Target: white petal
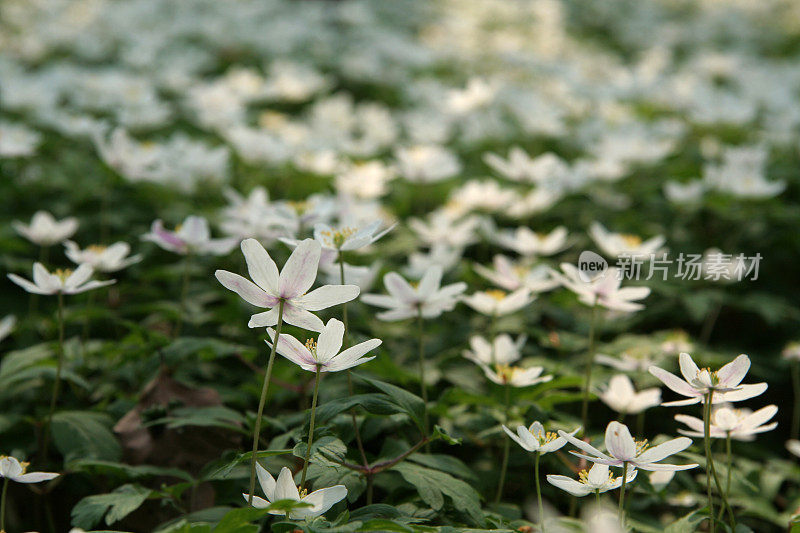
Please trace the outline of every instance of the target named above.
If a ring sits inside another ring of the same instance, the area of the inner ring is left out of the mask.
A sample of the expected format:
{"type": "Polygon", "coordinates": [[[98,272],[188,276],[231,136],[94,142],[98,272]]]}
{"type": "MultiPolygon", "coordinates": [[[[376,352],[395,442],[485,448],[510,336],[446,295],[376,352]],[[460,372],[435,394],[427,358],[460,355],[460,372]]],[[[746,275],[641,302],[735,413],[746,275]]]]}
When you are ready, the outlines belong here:
{"type": "Polygon", "coordinates": [[[317,360],[321,363],[326,363],[339,353],[342,345],[345,328],[344,324],[337,319],[331,318],[325,326],[318,338],[317,343],[317,360]]]}
{"type": "Polygon", "coordinates": [[[353,300],[360,294],[360,288],[356,285],[324,285],[302,296],[291,299],[294,304],[310,311],[318,311],[353,300]]]}
{"type": "Polygon", "coordinates": [[[348,491],[344,485],[337,485],[331,487],[320,489],[313,492],[304,497],[301,501],[307,503],[312,504],[311,508],[306,510],[311,512],[313,517],[324,513],[334,505],[346,497],[348,491]]]}
{"type": "Polygon", "coordinates": [[[273,295],[278,295],[278,288],[279,272],[277,266],[263,246],[256,239],[244,239],[241,244],[241,248],[247,264],[250,276],[257,285],[267,292],[273,295]]]}
{"type": "Polygon", "coordinates": [[[283,268],[279,276],[279,290],[280,296],[288,299],[302,295],[308,291],[316,278],[321,252],[321,245],[312,239],[305,239],[295,248],[283,268]]]}
{"type": "Polygon", "coordinates": [[[593,492],[593,489],[586,485],[566,476],[558,475],[547,475],[546,478],[550,484],[565,491],[574,496],[580,497],[585,496],[593,492]]]}
{"type": "Polygon", "coordinates": [[[268,294],[258,286],[249,280],[237,274],[223,270],[217,270],[214,275],[224,287],[236,293],[247,302],[258,307],[266,308],[275,306],[279,303],[277,298],[268,294]]]}

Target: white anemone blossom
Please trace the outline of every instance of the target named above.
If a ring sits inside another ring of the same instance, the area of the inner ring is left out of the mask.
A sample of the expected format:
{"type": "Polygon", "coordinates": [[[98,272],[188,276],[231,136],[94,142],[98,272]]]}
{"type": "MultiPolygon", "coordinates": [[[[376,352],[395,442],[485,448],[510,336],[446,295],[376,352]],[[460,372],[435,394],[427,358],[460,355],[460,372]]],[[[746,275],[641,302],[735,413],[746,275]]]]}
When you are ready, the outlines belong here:
{"type": "Polygon", "coordinates": [[[57,220],[49,213],[45,211],[37,211],[32,218],[30,224],[25,224],[19,221],[13,221],[12,226],[16,232],[30,241],[40,246],[48,246],[62,242],[74,235],[78,228],[78,220],[73,217],[68,217],[61,220],[57,220]]]}
{"type": "MultiPolygon", "coordinates": [[[[301,493],[295,484],[290,470],[286,467],[282,468],[276,481],[258,462],[256,466],[258,480],[266,499],[253,495],[252,506],[259,509],[267,508],[271,503],[282,500],[289,500],[310,505],[303,507],[299,507],[288,512],[288,519],[312,518],[321,515],[347,496],[347,489],[343,484],[320,489],[307,494],[305,490],[301,493]]],[[[273,510],[269,514],[282,515],[287,514],[284,510],[273,510]]],[[[249,500],[249,494],[243,494],[245,500],[249,500]]]]}
{"type": "MultiPolygon", "coordinates": [[[[622,476],[615,477],[609,471],[609,466],[602,464],[596,463],[588,470],[582,470],[579,474],[578,480],[562,475],[547,475],[546,479],[552,485],[565,491],[574,496],[580,497],[595,493],[602,493],[619,488],[622,484],[622,476]]],[[[631,483],[637,476],[638,470],[632,469],[627,472],[625,483],[631,483]]]]}
{"type": "Polygon", "coordinates": [[[389,295],[365,294],[361,298],[364,303],[388,309],[375,315],[378,319],[386,321],[395,321],[402,320],[420,315],[424,318],[436,318],[443,312],[452,310],[458,301],[457,297],[466,290],[467,286],[463,281],[441,287],[442,269],[438,266],[432,266],[424,274],[418,284],[413,285],[407,281],[395,272],[389,272],[384,277],[384,283],[389,295]]]}
{"type": "Polygon", "coordinates": [[[153,222],[150,232],[142,236],[142,240],[153,242],[163,249],[180,255],[195,254],[226,255],[237,245],[239,239],[231,238],[212,239],[208,223],[205,218],[197,216],[189,216],[173,231],[167,230],[160,219],[153,222]]]}
{"type": "Polygon", "coordinates": [[[91,245],[81,250],[79,246],[73,241],[68,240],[64,242],[65,248],[65,255],[72,261],[77,264],[89,264],[95,271],[107,273],[119,271],[142,260],[142,255],[136,255],[130,256],[130,245],[125,242],[118,242],[109,246],[91,245]]]}
{"type": "MultiPolygon", "coordinates": [[[[741,441],[753,441],[756,434],[770,431],[777,428],[778,422],[766,423],[778,413],[778,407],[774,405],[769,405],[754,412],[748,409],[733,409],[729,407],[720,407],[713,410],[711,418],[709,437],[714,438],[730,438],[741,441]]],[[[681,434],[694,437],[701,437],[705,436],[703,420],[687,415],[679,414],[675,416],[675,420],[685,424],[690,430],[678,429],[681,434]]]]}
{"type": "Polygon", "coordinates": [[[37,262],[33,266],[33,282],[14,274],[8,274],[9,279],[30,293],[42,295],[65,294],[76,294],[113,284],[116,280],[90,280],[93,273],[92,267],[87,264],[83,264],[73,271],[69,269],[64,270],[58,269],[51,274],[42,264],[37,262]]]}

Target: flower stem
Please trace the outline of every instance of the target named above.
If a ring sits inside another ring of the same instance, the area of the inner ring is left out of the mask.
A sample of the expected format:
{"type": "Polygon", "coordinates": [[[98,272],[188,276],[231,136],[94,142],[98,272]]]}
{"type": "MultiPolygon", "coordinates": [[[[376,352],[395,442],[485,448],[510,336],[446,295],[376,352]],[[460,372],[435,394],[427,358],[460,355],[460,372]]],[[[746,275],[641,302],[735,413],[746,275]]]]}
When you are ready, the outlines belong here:
{"type": "Polygon", "coordinates": [[[591,383],[592,370],[595,354],[595,335],[597,316],[597,305],[596,301],[592,309],[588,342],[589,342],[587,359],[585,371],[583,396],[582,405],[581,416],[583,432],[587,432],[588,406],[591,383]]]}
{"type": "Polygon", "coordinates": [[[52,421],[57,403],[60,389],[64,355],[64,321],[63,314],[64,302],[63,293],[58,292],[58,309],[57,313],[58,329],[58,338],[57,365],[50,406],[45,426],[43,438],[42,455],[41,460],[46,462],[48,452],[52,421]]]}
{"type": "Polygon", "coordinates": [[[266,400],[277,346],[280,336],[283,319],[284,300],[282,298],[279,303],[278,318],[276,329],[276,334],[273,342],[263,383],[255,425],[250,470],[250,481],[249,488],[248,505],[252,506],[254,491],[255,493],[256,467],[257,453],[260,435],[262,415],[266,400]]]}
{"type": "Polygon", "coordinates": [[[184,259],[184,267],[182,277],[182,281],[180,305],[180,313],[177,325],[176,323],[175,337],[179,337],[181,333],[186,316],[187,301],[192,255],[188,252],[184,259]]]}
{"type": "Polygon", "coordinates": [[[302,491],[305,485],[306,478],[311,448],[313,443],[315,424],[315,414],[317,403],[319,386],[321,375],[321,367],[318,363],[316,369],[310,420],[308,442],[304,460],[304,464],[301,477],[300,490],[302,491]]]}
{"type": "Polygon", "coordinates": [[[539,475],[540,452],[536,451],[534,457],[534,469],[535,485],[537,494],[538,508],[538,519],[541,533],[544,533],[544,513],[539,475]]]}
{"type": "Polygon", "coordinates": [[[800,434],[800,361],[794,361],[792,364],[792,382],[794,398],[794,407],[790,438],[796,440],[800,434]]]}
{"type": "Polygon", "coordinates": [[[424,359],[425,355],[424,351],[423,322],[422,310],[420,306],[418,309],[418,314],[417,318],[418,322],[418,338],[419,342],[418,359],[418,368],[422,399],[424,404],[423,409],[423,430],[424,436],[427,436],[429,431],[428,408],[428,401],[427,390],[425,380],[424,359]]]}
{"type": "Polygon", "coordinates": [[[628,461],[623,461],[623,467],[621,483],[620,491],[619,506],[619,517],[624,529],[624,500],[625,496],[626,486],[628,467],[628,461]]]}
{"type": "Polygon", "coordinates": [[[2,493],[0,497],[0,532],[5,532],[5,520],[6,506],[6,502],[8,483],[8,478],[4,478],[2,493]]]}
{"type": "MultiPolygon", "coordinates": [[[[499,503],[503,492],[507,470],[510,450],[510,438],[504,433],[504,444],[502,464],[499,483],[495,499],[495,503],[499,503]]],[[[505,423],[508,424],[510,417],[510,384],[505,384],[505,423]]]]}
{"type": "MultiPolygon", "coordinates": [[[[343,285],[345,284],[344,257],[344,252],[340,250],[338,254],[339,262],[340,280],[340,284],[343,285]]],[[[349,331],[348,322],[347,302],[342,304],[342,311],[343,323],[345,327],[345,337],[349,331]]]]}
{"type": "MultiPolygon", "coordinates": [[[[726,477],[726,488],[725,492],[726,496],[730,494],[731,478],[732,462],[731,445],[731,441],[730,430],[726,434],[726,470],[727,472],[726,477]]],[[[722,520],[724,509],[720,509],[719,515],[717,519],[720,521],[722,520]]]]}
{"type": "Polygon", "coordinates": [[[712,461],[711,457],[710,434],[711,402],[713,392],[709,392],[706,396],[704,406],[703,421],[704,419],[704,442],[706,458],[707,493],[709,513],[709,531],[713,533],[715,529],[715,522],[713,506],[712,489],[711,485],[712,479],[711,475],[712,461]]]}
{"type": "MultiPolygon", "coordinates": [[[[727,492],[723,491],[722,486],[716,471],[711,453],[710,434],[710,423],[713,394],[713,390],[710,390],[705,397],[706,403],[705,432],[705,438],[707,462],[707,473],[709,470],[722,500],[722,504],[727,511],[730,520],[731,530],[736,530],[736,522],[734,513],[727,499],[727,492]]],[[[710,499],[711,493],[711,487],[710,489],[711,478],[708,478],[708,494],[710,499]]],[[[713,522],[713,511],[710,507],[710,515],[713,522]]]]}

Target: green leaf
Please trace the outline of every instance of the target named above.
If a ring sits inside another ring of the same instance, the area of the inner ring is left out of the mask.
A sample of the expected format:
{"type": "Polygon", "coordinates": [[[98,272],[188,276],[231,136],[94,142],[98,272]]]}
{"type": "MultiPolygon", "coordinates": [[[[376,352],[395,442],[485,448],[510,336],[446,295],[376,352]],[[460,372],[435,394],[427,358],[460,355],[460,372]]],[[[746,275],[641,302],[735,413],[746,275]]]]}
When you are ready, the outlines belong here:
{"type": "Polygon", "coordinates": [[[367,522],[357,529],[358,532],[374,532],[372,531],[399,533],[413,533],[413,529],[404,525],[385,519],[375,519],[367,522]]]}
{"type": "Polygon", "coordinates": [[[462,439],[457,439],[452,437],[440,426],[436,424],[432,437],[434,439],[441,439],[451,445],[458,445],[462,443],[462,439]]]}
{"type": "Polygon", "coordinates": [[[420,430],[423,430],[423,421],[424,403],[422,399],[415,395],[399,387],[380,381],[371,379],[361,375],[353,373],[352,375],[357,378],[380,390],[388,396],[390,400],[394,404],[410,417],[420,430]]]}
{"type": "Polygon", "coordinates": [[[115,461],[121,457],[122,449],[110,429],[112,422],[109,416],[100,413],[85,411],[63,411],[53,415],[52,426],[52,431],[54,443],[65,459],[67,463],[78,458],[85,459],[85,458],[115,461]]]}
{"type": "Polygon", "coordinates": [[[335,399],[317,407],[316,414],[317,423],[324,423],[337,415],[354,407],[360,407],[371,413],[383,415],[404,412],[388,395],[377,393],[367,393],[335,399]]]}
{"type": "MultiPolygon", "coordinates": [[[[202,476],[203,480],[223,479],[228,477],[235,467],[245,462],[249,462],[252,456],[252,452],[239,453],[232,460],[225,462],[214,468],[207,474],[202,476]]],[[[258,451],[256,454],[257,459],[292,453],[291,449],[281,449],[279,450],[270,450],[258,451]]]]}
{"type": "Polygon", "coordinates": [[[444,496],[450,497],[455,508],[469,515],[476,524],[483,525],[483,516],[480,506],[480,495],[467,483],[443,472],[423,467],[410,462],[402,462],[391,468],[400,473],[406,481],[415,487],[423,501],[435,510],[441,510],[444,504],[444,496]]]}
{"type": "MultiPolygon", "coordinates": [[[[344,460],[347,449],[346,445],[338,438],[331,436],[323,436],[315,441],[312,445],[310,460],[313,463],[337,465],[344,460]]],[[[307,442],[299,442],[293,449],[293,455],[300,458],[305,458],[307,445],[307,442]]]]}
{"type": "Polygon", "coordinates": [[[699,510],[695,510],[669,525],[664,531],[664,533],[690,533],[695,531],[701,522],[708,518],[699,510]]]}
{"type": "Polygon", "coordinates": [[[110,525],[120,520],[140,507],[153,492],[149,489],[136,485],[127,484],[121,486],[111,493],[90,496],[82,499],[73,509],[71,514],[73,526],[91,530],[105,515],[105,524],[110,525]]]}

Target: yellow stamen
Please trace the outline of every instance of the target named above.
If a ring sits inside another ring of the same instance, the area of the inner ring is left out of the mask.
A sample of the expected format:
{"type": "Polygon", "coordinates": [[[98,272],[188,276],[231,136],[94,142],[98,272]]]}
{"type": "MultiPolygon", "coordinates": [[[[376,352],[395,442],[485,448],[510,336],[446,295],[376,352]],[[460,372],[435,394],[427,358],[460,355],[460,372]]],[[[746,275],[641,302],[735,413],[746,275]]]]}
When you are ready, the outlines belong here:
{"type": "Polygon", "coordinates": [[[72,275],[73,271],[70,269],[55,269],[54,274],[63,282],[72,275]]]}
{"type": "Polygon", "coordinates": [[[294,209],[297,214],[302,214],[306,212],[309,207],[309,202],[305,201],[287,201],[287,205],[293,209],[294,209]]]}
{"type": "Polygon", "coordinates": [[[106,246],[100,245],[90,245],[85,249],[88,251],[94,252],[96,253],[100,253],[104,252],[107,248],[106,246]]]}
{"type": "Polygon", "coordinates": [[[497,301],[501,301],[506,297],[506,293],[504,291],[496,289],[492,289],[494,290],[490,290],[486,291],[486,294],[497,301]]]}
{"type": "Polygon", "coordinates": [[[649,446],[649,443],[647,439],[645,439],[641,441],[635,441],[636,445],[636,455],[638,456],[642,454],[649,446]]]}
{"type": "Polygon", "coordinates": [[[305,343],[305,347],[312,353],[312,355],[316,356],[317,345],[317,341],[313,339],[309,338],[310,339],[307,339],[305,343]]]}
{"type": "Polygon", "coordinates": [[[625,244],[631,247],[637,247],[642,244],[642,240],[639,236],[631,234],[620,234],[620,238],[622,239],[625,244]]]}
{"type": "Polygon", "coordinates": [[[327,245],[337,248],[341,247],[349,237],[356,233],[356,229],[347,227],[338,230],[321,232],[321,234],[324,238],[327,245]]]}

